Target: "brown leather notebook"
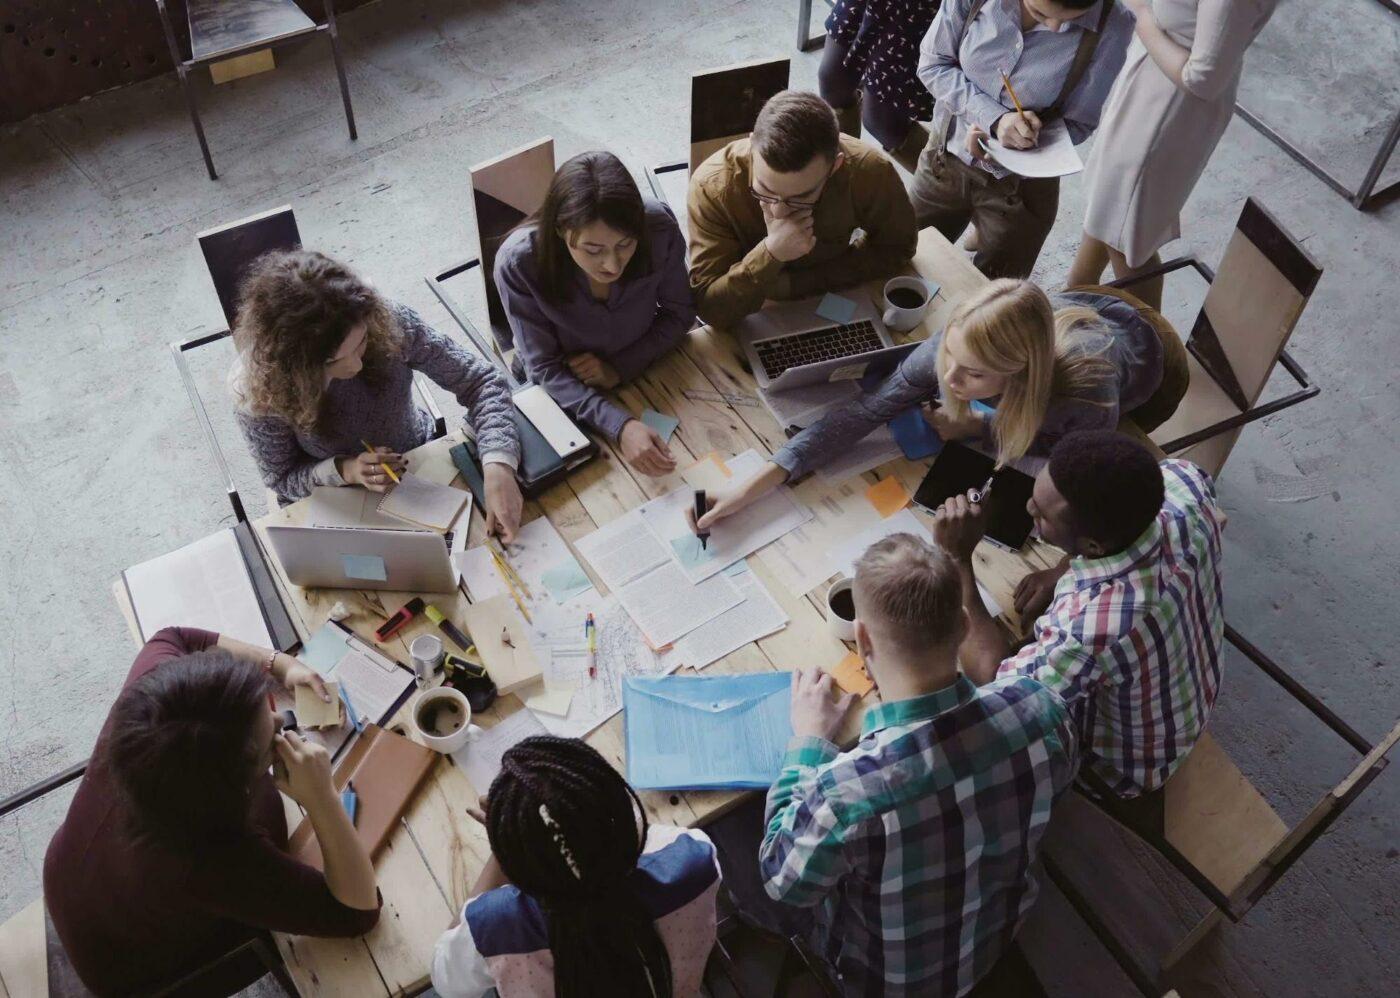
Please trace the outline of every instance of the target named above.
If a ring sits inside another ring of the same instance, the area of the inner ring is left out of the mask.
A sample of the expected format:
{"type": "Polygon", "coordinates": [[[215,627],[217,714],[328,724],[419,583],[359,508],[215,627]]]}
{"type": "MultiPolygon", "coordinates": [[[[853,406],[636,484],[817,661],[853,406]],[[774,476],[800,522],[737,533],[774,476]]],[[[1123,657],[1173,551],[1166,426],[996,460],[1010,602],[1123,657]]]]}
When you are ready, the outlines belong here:
{"type": "MultiPolygon", "coordinates": [[[[359,799],[355,826],[372,859],[377,856],[439,757],[437,753],[402,736],[373,724],[366,724],[363,732],[335,767],[332,780],[338,793],[351,781],[359,799]]],[[[289,840],[289,852],[298,859],[318,869],[324,869],[321,851],[308,818],[304,818],[289,840]]]]}

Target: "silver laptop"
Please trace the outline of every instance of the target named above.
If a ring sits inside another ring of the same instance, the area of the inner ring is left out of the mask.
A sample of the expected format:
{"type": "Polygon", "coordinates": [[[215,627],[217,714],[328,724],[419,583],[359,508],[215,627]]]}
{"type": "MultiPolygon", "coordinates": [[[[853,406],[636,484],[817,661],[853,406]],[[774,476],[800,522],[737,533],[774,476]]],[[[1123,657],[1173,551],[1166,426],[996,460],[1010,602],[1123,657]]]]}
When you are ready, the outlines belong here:
{"type": "Polygon", "coordinates": [[[311,588],[335,588],[424,592],[450,592],[456,589],[456,574],[450,562],[447,544],[442,534],[430,531],[349,527],[285,526],[267,526],[266,536],[288,579],[295,585],[311,588]]]}
{"type": "Polygon", "coordinates": [[[909,345],[896,346],[882,322],[881,314],[866,293],[855,292],[845,296],[857,306],[848,323],[836,323],[816,313],[822,296],[771,305],[742,319],[734,328],[760,389],[776,392],[817,384],[862,378],[871,363],[892,360],[886,354],[910,350],[909,345]]]}

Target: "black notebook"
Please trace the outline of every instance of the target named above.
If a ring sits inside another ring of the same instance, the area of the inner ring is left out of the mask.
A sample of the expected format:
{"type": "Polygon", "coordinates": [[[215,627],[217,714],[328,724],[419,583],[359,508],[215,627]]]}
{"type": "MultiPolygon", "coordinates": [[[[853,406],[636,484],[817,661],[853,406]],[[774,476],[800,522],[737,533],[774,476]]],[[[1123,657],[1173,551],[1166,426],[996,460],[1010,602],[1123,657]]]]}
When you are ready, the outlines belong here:
{"type": "Polygon", "coordinates": [[[936,511],[947,499],[972,489],[981,489],[990,475],[994,478],[990,494],[985,501],[988,505],[987,538],[1012,550],[1022,548],[1034,525],[1026,506],[1031,496],[1034,478],[1008,466],[994,472],[995,462],[993,458],[957,443],[948,443],[942,449],[915,494],[913,502],[931,512],[936,511]]]}

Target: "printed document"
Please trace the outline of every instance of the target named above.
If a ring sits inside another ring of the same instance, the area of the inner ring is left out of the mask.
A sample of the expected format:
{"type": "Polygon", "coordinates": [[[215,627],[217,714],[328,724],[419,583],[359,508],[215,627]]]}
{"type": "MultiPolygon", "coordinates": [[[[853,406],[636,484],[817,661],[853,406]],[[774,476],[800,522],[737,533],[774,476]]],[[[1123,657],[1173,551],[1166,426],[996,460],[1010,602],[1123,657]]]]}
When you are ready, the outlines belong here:
{"type": "Polygon", "coordinates": [[[143,640],[167,626],[199,627],[261,647],[270,647],[273,643],[238,543],[232,530],[227,528],[177,550],[127,569],[123,574],[143,640]]]}

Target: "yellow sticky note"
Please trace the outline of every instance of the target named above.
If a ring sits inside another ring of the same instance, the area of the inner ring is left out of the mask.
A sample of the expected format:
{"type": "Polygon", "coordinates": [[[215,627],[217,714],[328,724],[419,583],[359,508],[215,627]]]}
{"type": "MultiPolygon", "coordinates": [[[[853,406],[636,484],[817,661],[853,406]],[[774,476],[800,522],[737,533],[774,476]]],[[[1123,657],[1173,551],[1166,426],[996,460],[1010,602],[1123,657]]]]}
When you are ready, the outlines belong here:
{"type": "Polygon", "coordinates": [[[874,683],[868,674],[859,655],[851,651],[835,666],[828,671],[835,682],[845,691],[862,698],[874,688],[874,683]]]}
{"type": "Polygon", "coordinates": [[[526,707],[532,710],[560,717],[567,717],[574,694],[573,688],[567,687],[545,685],[540,691],[527,697],[524,702],[526,707]]]}
{"type": "Polygon", "coordinates": [[[693,465],[682,472],[682,477],[693,489],[717,490],[725,485],[732,476],[732,472],[718,452],[710,452],[693,465]]]}
{"type": "Polygon", "coordinates": [[[299,724],[304,728],[339,727],[341,723],[341,704],[338,684],[334,681],[326,681],[324,684],[331,699],[329,703],[323,701],[317,693],[309,686],[296,686],[295,691],[295,711],[299,724]]]}
{"type": "Polygon", "coordinates": [[[903,509],[910,502],[910,496],[901,483],[895,477],[887,477],[867,489],[865,495],[872,506],[882,518],[888,518],[903,509]]]}

